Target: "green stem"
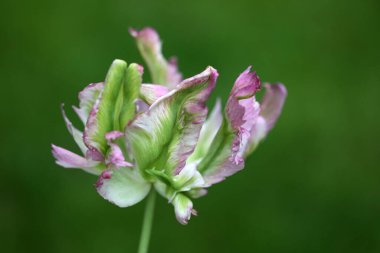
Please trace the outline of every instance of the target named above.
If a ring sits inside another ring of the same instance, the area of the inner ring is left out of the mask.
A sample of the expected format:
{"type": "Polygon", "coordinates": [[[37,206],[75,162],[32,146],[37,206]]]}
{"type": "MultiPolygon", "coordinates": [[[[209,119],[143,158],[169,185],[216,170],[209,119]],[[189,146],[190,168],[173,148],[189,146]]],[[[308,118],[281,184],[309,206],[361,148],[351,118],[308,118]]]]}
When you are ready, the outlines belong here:
{"type": "Polygon", "coordinates": [[[152,228],[154,211],[155,201],[155,191],[156,190],[152,189],[148,197],[145,209],[144,218],[143,222],[142,229],[139,246],[138,253],[147,253],[148,251],[151,232],[152,228]]]}

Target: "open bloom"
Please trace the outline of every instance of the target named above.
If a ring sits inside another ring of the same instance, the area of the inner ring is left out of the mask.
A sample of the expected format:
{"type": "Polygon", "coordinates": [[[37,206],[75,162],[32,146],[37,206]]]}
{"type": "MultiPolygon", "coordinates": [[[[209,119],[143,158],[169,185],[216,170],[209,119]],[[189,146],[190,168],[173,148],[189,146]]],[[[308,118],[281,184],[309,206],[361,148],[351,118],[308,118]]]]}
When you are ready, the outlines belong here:
{"type": "Polygon", "coordinates": [[[52,151],[57,163],[66,168],[77,168],[99,176],[96,186],[98,193],[104,198],[121,207],[127,207],[135,204],[142,200],[153,187],[172,204],[178,221],[183,224],[187,223],[192,214],[196,214],[192,200],[205,195],[210,186],[243,169],[246,157],[252,153],[273,127],[282,109],[287,92],[282,84],[264,84],[266,92],[261,103],[255,100],[255,93],[260,90],[261,84],[256,72],[249,67],[236,79],[224,109],[219,99],[209,116],[206,103],[216,84],[218,73],[214,68],[208,67],[198,75],[182,80],[182,76],[178,71],[175,59],[166,61],[161,52],[161,43],[158,35],[152,28],[146,28],[140,31],[130,30],[147,65],[151,75],[153,84],[142,83],[143,67],[133,63],[129,65],[121,60],[116,60],[112,63],[104,82],[91,84],[79,93],[79,107],[73,107],[84,125],[83,132],[74,127],[66,116],[62,105],[62,112],[68,129],[82,152],[82,156],[52,144],[52,151]]]}

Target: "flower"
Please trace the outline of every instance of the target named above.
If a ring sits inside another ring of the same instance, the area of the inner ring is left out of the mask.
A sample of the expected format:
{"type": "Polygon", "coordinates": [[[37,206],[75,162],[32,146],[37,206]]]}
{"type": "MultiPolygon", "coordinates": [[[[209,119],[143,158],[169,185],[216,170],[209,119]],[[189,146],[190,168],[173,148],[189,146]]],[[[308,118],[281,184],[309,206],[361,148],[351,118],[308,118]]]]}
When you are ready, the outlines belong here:
{"type": "Polygon", "coordinates": [[[183,80],[174,60],[167,61],[161,53],[161,43],[158,35],[151,27],[138,31],[131,28],[130,33],[134,37],[151,74],[153,84],[142,83],[143,67],[134,63],[129,65],[121,60],[116,60],[112,63],[104,82],[89,84],[79,95],[79,107],[73,107],[84,125],[83,132],[74,127],[62,109],[67,128],[82,152],[82,156],[52,144],[52,152],[57,164],[67,168],[77,168],[99,176],[96,186],[97,191],[102,197],[120,207],[127,207],[142,201],[153,187],[173,205],[177,219],[182,224],[186,224],[196,212],[193,206],[193,199],[204,196],[208,188],[243,169],[245,160],[257,147],[273,127],[281,112],[287,92],[282,84],[265,84],[266,93],[261,104],[255,98],[255,94],[261,89],[260,79],[250,66],[236,79],[223,111],[219,99],[208,117],[207,101],[216,84],[218,73],[213,67],[208,67],[199,74],[183,80]]]}

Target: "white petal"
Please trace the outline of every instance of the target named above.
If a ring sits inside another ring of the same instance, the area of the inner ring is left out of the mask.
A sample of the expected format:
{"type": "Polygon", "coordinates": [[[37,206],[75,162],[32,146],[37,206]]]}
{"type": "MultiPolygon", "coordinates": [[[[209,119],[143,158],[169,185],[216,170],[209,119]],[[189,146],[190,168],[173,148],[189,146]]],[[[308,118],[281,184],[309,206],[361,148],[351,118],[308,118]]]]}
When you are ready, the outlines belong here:
{"type": "Polygon", "coordinates": [[[103,172],[100,176],[96,186],[98,192],[102,197],[120,207],[128,207],[133,205],[141,201],[148,194],[151,187],[151,184],[144,179],[139,173],[138,171],[131,168],[125,167],[119,168],[112,168],[103,172]]]}

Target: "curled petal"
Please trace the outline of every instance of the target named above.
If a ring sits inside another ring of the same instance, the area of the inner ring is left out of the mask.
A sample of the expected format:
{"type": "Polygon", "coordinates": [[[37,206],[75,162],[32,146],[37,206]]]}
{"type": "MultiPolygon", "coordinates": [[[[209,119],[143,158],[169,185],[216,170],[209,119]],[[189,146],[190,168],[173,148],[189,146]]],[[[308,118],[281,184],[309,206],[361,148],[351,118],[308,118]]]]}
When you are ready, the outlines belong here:
{"type": "Polygon", "coordinates": [[[198,166],[199,171],[201,172],[207,184],[214,184],[221,181],[226,177],[235,173],[244,167],[244,161],[243,157],[247,145],[250,132],[258,117],[259,111],[259,104],[255,101],[254,96],[256,92],[260,87],[260,82],[255,72],[251,72],[249,68],[239,76],[234,85],[230,94],[225,110],[225,119],[214,139],[211,145],[213,148],[209,150],[207,154],[198,166]]]}
{"type": "Polygon", "coordinates": [[[178,174],[185,164],[185,160],[193,151],[198,138],[201,127],[205,119],[207,111],[205,104],[206,100],[215,84],[217,73],[215,69],[209,67],[202,73],[192,78],[185,80],[174,90],[157,100],[146,112],[139,115],[136,118],[126,129],[128,133],[126,137],[136,160],[138,166],[143,174],[146,169],[159,168],[163,168],[170,174],[178,174]]]}
{"type": "Polygon", "coordinates": [[[162,45],[159,36],[155,30],[151,28],[147,27],[139,31],[131,28],[130,33],[136,40],[138,48],[142,56],[146,62],[150,71],[152,78],[153,83],[164,85],[170,88],[174,88],[181,80],[181,75],[178,71],[176,61],[177,60],[173,59],[168,62],[167,61],[162,54],[162,45]]]}
{"type": "MultiPolygon", "coordinates": [[[[179,192],[173,191],[173,189],[169,187],[165,184],[159,181],[156,181],[154,185],[155,188],[158,193],[169,200],[169,203],[173,204],[177,220],[181,223],[181,224],[186,225],[190,219],[192,214],[196,216],[196,212],[193,208],[193,204],[190,198],[189,198],[184,194],[179,192]]],[[[186,192],[189,193],[191,192],[186,192]]]]}
{"type": "Polygon", "coordinates": [[[193,204],[191,200],[189,198],[182,194],[177,194],[173,200],[172,204],[173,203],[177,220],[181,223],[181,224],[186,225],[190,219],[192,214],[195,215],[197,214],[195,210],[193,208],[193,204]]]}
{"type": "Polygon", "coordinates": [[[286,97],[287,93],[285,86],[281,84],[275,84],[273,85],[265,84],[266,93],[265,93],[261,107],[259,116],[256,121],[250,132],[250,136],[247,144],[247,148],[244,155],[246,156],[253,152],[261,141],[266,137],[268,133],[273,127],[278,118],[281,113],[286,97]]]}
{"type": "Polygon", "coordinates": [[[56,163],[61,166],[65,168],[78,168],[82,169],[87,172],[92,174],[99,175],[100,173],[99,163],[92,161],[90,161],[72,152],[60,147],[53,145],[52,146],[52,153],[56,160],[56,163]]]}
{"type": "Polygon", "coordinates": [[[138,171],[127,167],[123,167],[119,168],[112,168],[104,171],[100,176],[96,184],[96,188],[99,194],[104,198],[114,204],[120,207],[128,207],[133,205],[141,201],[148,193],[151,187],[150,183],[149,183],[142,178],[138,171]]]}
{"type": "Polygon", "coordinates": [[[251,71],[252,66],[249,66],[237,79],[231,91],[230,98],[231,96],[233,97],[240,100],[241,99],[252,97],[256,92],[260,90],[261,87],[259,78],[256,73],[255,71],[251,71]]]}
{"type": "Polygon", "coordinates": [[[240,131],[243,126],[246,129],[250,128],[253,123],[256,116],[251,114],[251,112],[253,109],[253,100],[252,98],[255,94],[260,88],[260,82],[259,78],[256,74],[256,72],[251,72],[251,67],[250,67],[242,73],[235,82],[230,94],[229,98],[227,102],[226,110],[226,114],[231,127],[235,132],[240,131]]]}
{"type": "Polygon", "coordinates": [[[169,92],[169,88],[166,87],[166,86],[151,84],[142,84],[140,91],[140,95],[143,100],[148,104],[150,105],[157,101],[159,98],[165,95],[169,92]]]}

